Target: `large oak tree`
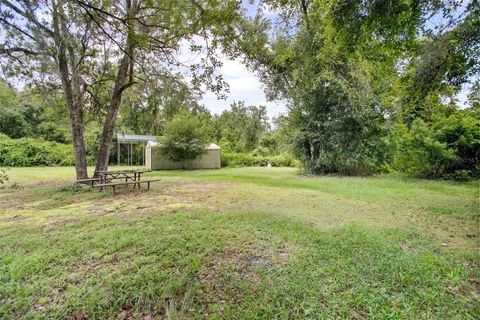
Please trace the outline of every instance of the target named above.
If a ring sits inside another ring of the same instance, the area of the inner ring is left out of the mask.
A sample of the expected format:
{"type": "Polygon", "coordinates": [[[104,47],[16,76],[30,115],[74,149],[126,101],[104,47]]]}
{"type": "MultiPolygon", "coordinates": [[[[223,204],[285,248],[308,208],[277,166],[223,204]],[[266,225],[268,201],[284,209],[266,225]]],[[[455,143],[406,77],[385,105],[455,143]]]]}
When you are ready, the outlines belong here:
{"type": "Polygon", "coordinates": [[[107,169],[111,143],[119,110],[124,92],[133,85],[141,81],[147,82],[153,78],[177,76],[181,69],[187,67],[194,86],[207,87],[219,94],[226,84],[214,71],[221,64],[215,55],[222,40],[239,13],[239,5],[236,1],[172,0],[159,2],[142,0],[107,1],[77,0],[24,0],[18,1],[0,0],[0,24],[3,30],[0,45],[1,65],[7,78],[21,78],[23,82],[39,81],[57,83],[63,92],[71,124],[77,180],[88,177],[84,137],[84,115],[87,109],[103,116],[103,130],[94,172],[107,169]],[[203,54],[203,58],[187,66],[177,59],[179,48],[190,42],[189,50],[203,54]]]}

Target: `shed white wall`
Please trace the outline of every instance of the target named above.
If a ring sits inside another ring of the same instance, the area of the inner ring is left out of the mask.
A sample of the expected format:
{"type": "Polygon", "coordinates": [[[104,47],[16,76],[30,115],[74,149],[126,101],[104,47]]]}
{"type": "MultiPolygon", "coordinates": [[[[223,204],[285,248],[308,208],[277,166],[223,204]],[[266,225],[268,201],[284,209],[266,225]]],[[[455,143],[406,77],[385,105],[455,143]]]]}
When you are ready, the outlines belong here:
{"type": "Polygon", "coordinates": [[[145,149],[145,167],[150,170],[152,170],[151,161],[151,147],[148,143],[145,149]]]}
{"type": "MultiPolygon", "coordinates": [[[[152,170],[170,170],[181,169],[188,166],[183,162],[178,162],[172,161],[167,159],[161,154],[159,146],[151,145],[147,145],[145,158],[146,160],[146,167],[152,170]]],[[[207,152],[198,158],[191,161],[188,167],[194,169],[217,169],[221,168],[221,149],[208,149],[207,152]]]]}

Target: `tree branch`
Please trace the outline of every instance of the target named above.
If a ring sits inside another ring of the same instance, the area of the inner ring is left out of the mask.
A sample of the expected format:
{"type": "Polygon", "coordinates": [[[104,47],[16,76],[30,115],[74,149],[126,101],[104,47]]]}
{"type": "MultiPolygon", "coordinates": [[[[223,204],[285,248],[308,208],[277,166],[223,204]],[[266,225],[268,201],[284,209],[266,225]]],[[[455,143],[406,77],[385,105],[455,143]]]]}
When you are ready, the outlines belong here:
{"type": "Polygon", "coordinates": [[[5,45],[0,45],[0,54],[10,54],[14,53],[19,52],[23,53],[27,55],[35,55],[37,56],[44,55],[46,56],[47,54],[43,52],[34,51],[32,50],[20,47],[17,47],[5,48],[5,45]]]}
{"type": "Polygon", "coordinates": [[[2,3],[8,7],[21,16],[25,18],[39,28],[51,36],[53,36],[54,32],[50,29],[44,25],[39,22],[32,12],[28,12],[24,11],[14,4],[7,0],[0,0],[0,3],[2,3]]]}
{"type": "Polygon", "coordinates": [[[30,34],[26,31],[14,24],[9,22],[9,21],[1,17],[0,16],[0,21],[1,21],[6,25],[14,29],[23,34],[29,38],[34,41],[36,40],[33,35],[30,34]]]}

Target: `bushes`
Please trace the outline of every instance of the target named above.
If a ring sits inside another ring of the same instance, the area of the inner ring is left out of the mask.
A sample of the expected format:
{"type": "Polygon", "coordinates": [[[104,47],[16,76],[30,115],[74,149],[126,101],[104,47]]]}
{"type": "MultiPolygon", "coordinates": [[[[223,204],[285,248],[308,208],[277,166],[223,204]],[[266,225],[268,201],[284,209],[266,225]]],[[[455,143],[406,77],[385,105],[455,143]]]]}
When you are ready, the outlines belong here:
{"type": "Polygon", "coordinates": [[[9,178],[6,171],[4,169],[0,169],[0,184],[3,184],[9,180],[9,178]]]}
{"type": "Polygon", "coordinates": [[[222,167],[233,166],[254,166],[255,161],[255,157],[253,155],[245,153],[239,153],[221,152],[221,165],[222,167]]]}
{"type": "Polygon", "coordinates": [[[221,163],[223,168],[228,166],[232,167],[239,166],[268,166],[269,164],[274,167],[297,167],[299,162],[291,156],[287,154],[283,154],[274,156],[263,156],[255,155],[247,153],[239,153],[221,152],[221,163]]]}
{"type": "Polygon", "coordinates": [[[68,130],[60,127],[57,123],[50,121],[46,121],[39,124],[36,129],[38,134],[46,140],[60,143],[65,144],[71,142],[69,135],[68,130]]]}
{"type": "Polygon", "coordinates": [[[174,117],[171,122],[167,123],[164,130],[164,135],[160,140],[160,152],[168,159],[174,161],[182,161],[187,169],[190,165],[192,160],[205,153],[205,149],[210,133],[211,128],[206,124],[204,122],[200,116],[192,114],[188,111],[182,111],[174,117]]]}
{"type": "Polygon", "coordinates": [[[11,139],[5,135],[0,134],[0,166],[46,166],[50,165],[69,166],[74,164],[73,154],[71,145],[57,143],[44,141],[31,138],[11,139]]]}
{"type": "Polygon", "coordinates": [[[417,119],[412,124],[410,131],[405,130],[399,140],[398,147],[394,163],[399,170],[412,176],[426,178],[437,178],[442,176],[446,167],[452,163],[455,159],[455,155],[453,151],[447,147],[446,143],[442,143],[436,139],[433,130],[421,120],[417,119]]]}
{"type": "MultiPolygon", "coordinates": [[[[85,132],[85,144],[87,160],[88,164],[91,165],[95,164],[95,160],[97,156],[101,139],[101,129],[97,127],[93,126],[94,127],[88,128],[85,132]]],[[[114,148],[111,148],[111,152],[115,150],[114,148]]]]}
{"type": "Polygon", "coordinates": [[[404,125],[398,128],[396,134],[397,150],[393,159],[394,165],[398,170],[412,176],[424,178],[440,178],[458,180],[466,180],[479,177],[480,173],[479,167],[480,153],[480,125],[477,114],[468,110],[461,110],[446,118],[437,119],[431,123],[426,123],[420,119],[414,120],[409,130],[404,125]]]}
{"type": "Polygon", "coordinates": [[[13,138],[19,138],[31,134],[32,129],[28,122],[26,121],[24,117],[18,110],[6,108],[0,106],[0,132],[13,138]]]}
{"type": "Polygon", "coordinates": [[[478,178],[480,175],[480,114],[476,110],[460,110],[449,117],[437,122],[433,124],[433,129],[436,133],[437,139],[448,146],[455,154],[455,159],[446,169],[446,176],[450,177],[456,180],[465,180],[466,176],[478,178]]]}

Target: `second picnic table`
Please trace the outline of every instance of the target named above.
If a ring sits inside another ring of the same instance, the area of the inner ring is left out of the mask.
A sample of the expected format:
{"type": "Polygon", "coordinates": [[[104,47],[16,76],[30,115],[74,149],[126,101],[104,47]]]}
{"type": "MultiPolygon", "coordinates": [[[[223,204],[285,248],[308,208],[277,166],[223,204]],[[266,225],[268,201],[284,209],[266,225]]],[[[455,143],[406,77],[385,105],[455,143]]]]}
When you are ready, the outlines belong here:
{"type": "Polygon", "coordinates": [[[125,185],[126,188],[128,185],[133,184],[133,188],[137,187],[140,189],[140,184],[146,184],[149,191],[151,182],[161,181],[161,179],[153,179],[141,180],[142,173],[151,172],[151,170],[139,169],[131,169],[129,170],[98,171],[97,170],[98,178],[77,179],[76,182],[78,184],[87,184],[94,188],[99,188],[104,191],[109,187],[113,188],[113,193],[115,193],[115,187],[121,185],[125,185]],[[125,181],[119,182],[112,182],[112,180],[116,180],[119,179],[125,179],[125,181]]]}
{"type": "MultiPolygon", "coordinates": [[[[125,182],[132,181],[141,181],[141,175],[142,173],[151,172],[151,170],[139,169],[132,169],[128,170],[123,170],[101,171],[97,171],[100,181],[99,179],[99,184],[104,184],[109,183],[113,180],[121,179],[125,179],[125,182]]],[[[134,189],[135,187],[136,183],[135,185],[134,183],[134,189]]]]}

